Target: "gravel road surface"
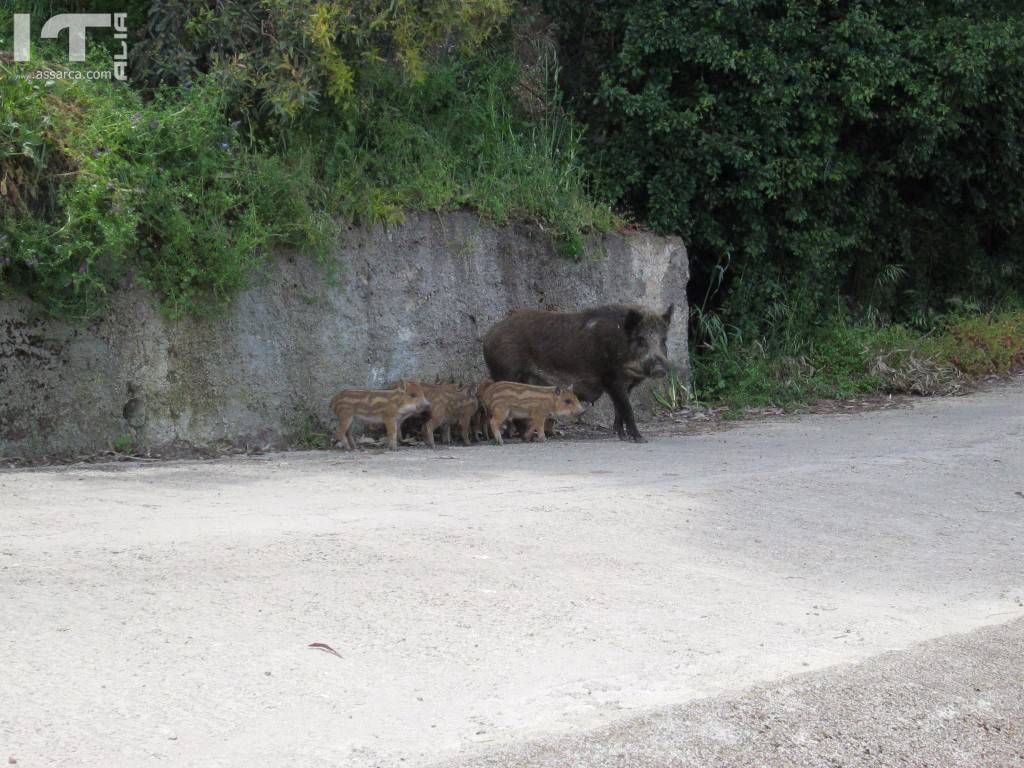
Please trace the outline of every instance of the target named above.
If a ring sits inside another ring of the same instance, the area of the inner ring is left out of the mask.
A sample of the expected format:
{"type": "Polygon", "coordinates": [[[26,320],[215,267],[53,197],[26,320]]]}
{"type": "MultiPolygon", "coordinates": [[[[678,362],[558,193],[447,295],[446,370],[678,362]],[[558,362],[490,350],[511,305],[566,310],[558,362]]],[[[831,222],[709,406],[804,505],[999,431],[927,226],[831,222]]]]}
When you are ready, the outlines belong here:
{"type": "Polygon", "coordinates": [[[1019,383],[961,398],[920,401],[911,409],[769,420],[709,434],[659,437],[644,446],[603,440],[428,450],[298,453],[204,461],[78,466],[0,471],[0,763],[12,757],[18,766],[455,766],[1024,765],[1024,387],[1019,383]]]}

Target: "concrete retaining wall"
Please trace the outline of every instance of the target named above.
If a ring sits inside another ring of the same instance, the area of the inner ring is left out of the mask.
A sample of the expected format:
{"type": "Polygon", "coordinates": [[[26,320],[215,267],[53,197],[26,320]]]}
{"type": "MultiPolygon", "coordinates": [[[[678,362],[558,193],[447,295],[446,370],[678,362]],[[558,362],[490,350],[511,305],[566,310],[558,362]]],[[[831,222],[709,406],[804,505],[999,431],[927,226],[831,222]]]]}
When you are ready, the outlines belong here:
{"type": "MultiPolygon", "coordinates": [[[[115,438],[129,435],[137,448],[172,454],[176,449],[280,446],[293,439],[305,420],[328,422],[328,398],[343,386],[378,386],[398,377],[475,379],[485,373],[478,340],[489,327],[515,307],[538,307],[569,310],[607,302],[637,302],[660,309],[675,301],[677,322],[670,337],[670,353],[683,375],[687,374],[686,306],[687,256],[681,241],[640,232],[594,238],[586,261],[574,264],[557,256],[545,235],[525,225],[489,226],[470,213],[410,214],[401,226],[349,230],[337,249],[338,276],[329,281],[323,269],[302,256],[281,256],[221,317],[168,321],[144,290],[131,288],[117,294],[104,318],[82,328],[35,317],[29,304],[19,300],[0,301],[0,456],[69,455],[108,449],[115,438]]],[[[649,397],[639,390],[633,397],[640,404],[649,397]]]]}

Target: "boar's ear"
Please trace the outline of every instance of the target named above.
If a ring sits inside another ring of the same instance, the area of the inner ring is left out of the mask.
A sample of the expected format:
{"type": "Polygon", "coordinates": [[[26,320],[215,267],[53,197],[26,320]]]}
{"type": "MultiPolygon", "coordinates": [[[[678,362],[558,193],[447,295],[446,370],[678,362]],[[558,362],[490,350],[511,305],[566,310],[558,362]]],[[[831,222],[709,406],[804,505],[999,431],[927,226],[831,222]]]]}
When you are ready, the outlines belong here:
{"type": "Polygon", "coordinates": [[[633,309],[629,309],[626,313],[623,324],[623,328],[628,336],[632,336],[639,326],[642,321],[642,317],[641,313],[633,309]]]}
{"type": "Polygon", "coordinates": [[[666,325],[670,325],[671,323],[674,311],[674,303],[669,305],[662,317],[666,325]]]}

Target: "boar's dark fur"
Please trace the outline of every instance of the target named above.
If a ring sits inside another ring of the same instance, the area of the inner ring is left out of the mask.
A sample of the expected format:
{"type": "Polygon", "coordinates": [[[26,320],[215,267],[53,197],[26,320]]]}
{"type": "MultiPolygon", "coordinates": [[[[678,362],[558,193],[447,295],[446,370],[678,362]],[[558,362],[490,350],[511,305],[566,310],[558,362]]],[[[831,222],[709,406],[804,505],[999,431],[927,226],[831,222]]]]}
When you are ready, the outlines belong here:
{"type": "Polygon", "coordinates": [[[639,305],[608,305],[573,313],[532,310],[517,310],[490,329],[483,340],[483,354],[494,381],[513,381],[542,385],[571,384],[580,400],[593,403],[605,392],[611,397],[615,410],[615,429],[621,440],[629,437],[638,442],[644,441],[637,427],[629,396],[633,387],[650,377],[659,378],[668,374],[667,337],[673,314],[673,305],[661,314],[639,305]]]}

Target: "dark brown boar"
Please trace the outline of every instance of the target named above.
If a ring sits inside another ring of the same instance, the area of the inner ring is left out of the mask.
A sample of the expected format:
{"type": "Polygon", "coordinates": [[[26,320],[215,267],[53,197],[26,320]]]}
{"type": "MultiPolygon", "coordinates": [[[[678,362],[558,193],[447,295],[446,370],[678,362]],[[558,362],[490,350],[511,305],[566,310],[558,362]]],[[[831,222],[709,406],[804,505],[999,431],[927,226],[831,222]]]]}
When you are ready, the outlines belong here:
{"type": "Polygon", "coordinates": [[[497,381],[512,381],[541,385],[570,384],[580,399],[592,404],[606,392],[611,398],[615,409],[614,427],[620,439],[632,438],[635,442],[645,442],[637,427],[629,397],[632,389],[647,378],[661,378],[668,373],[667,339],[674,308],[671,304],[663,314],[635,305],[607,305],[572,313],[532,310],[520,310],[512,313],[489,330],[483,341],[483,353],[492,378],[497,381]]]}

